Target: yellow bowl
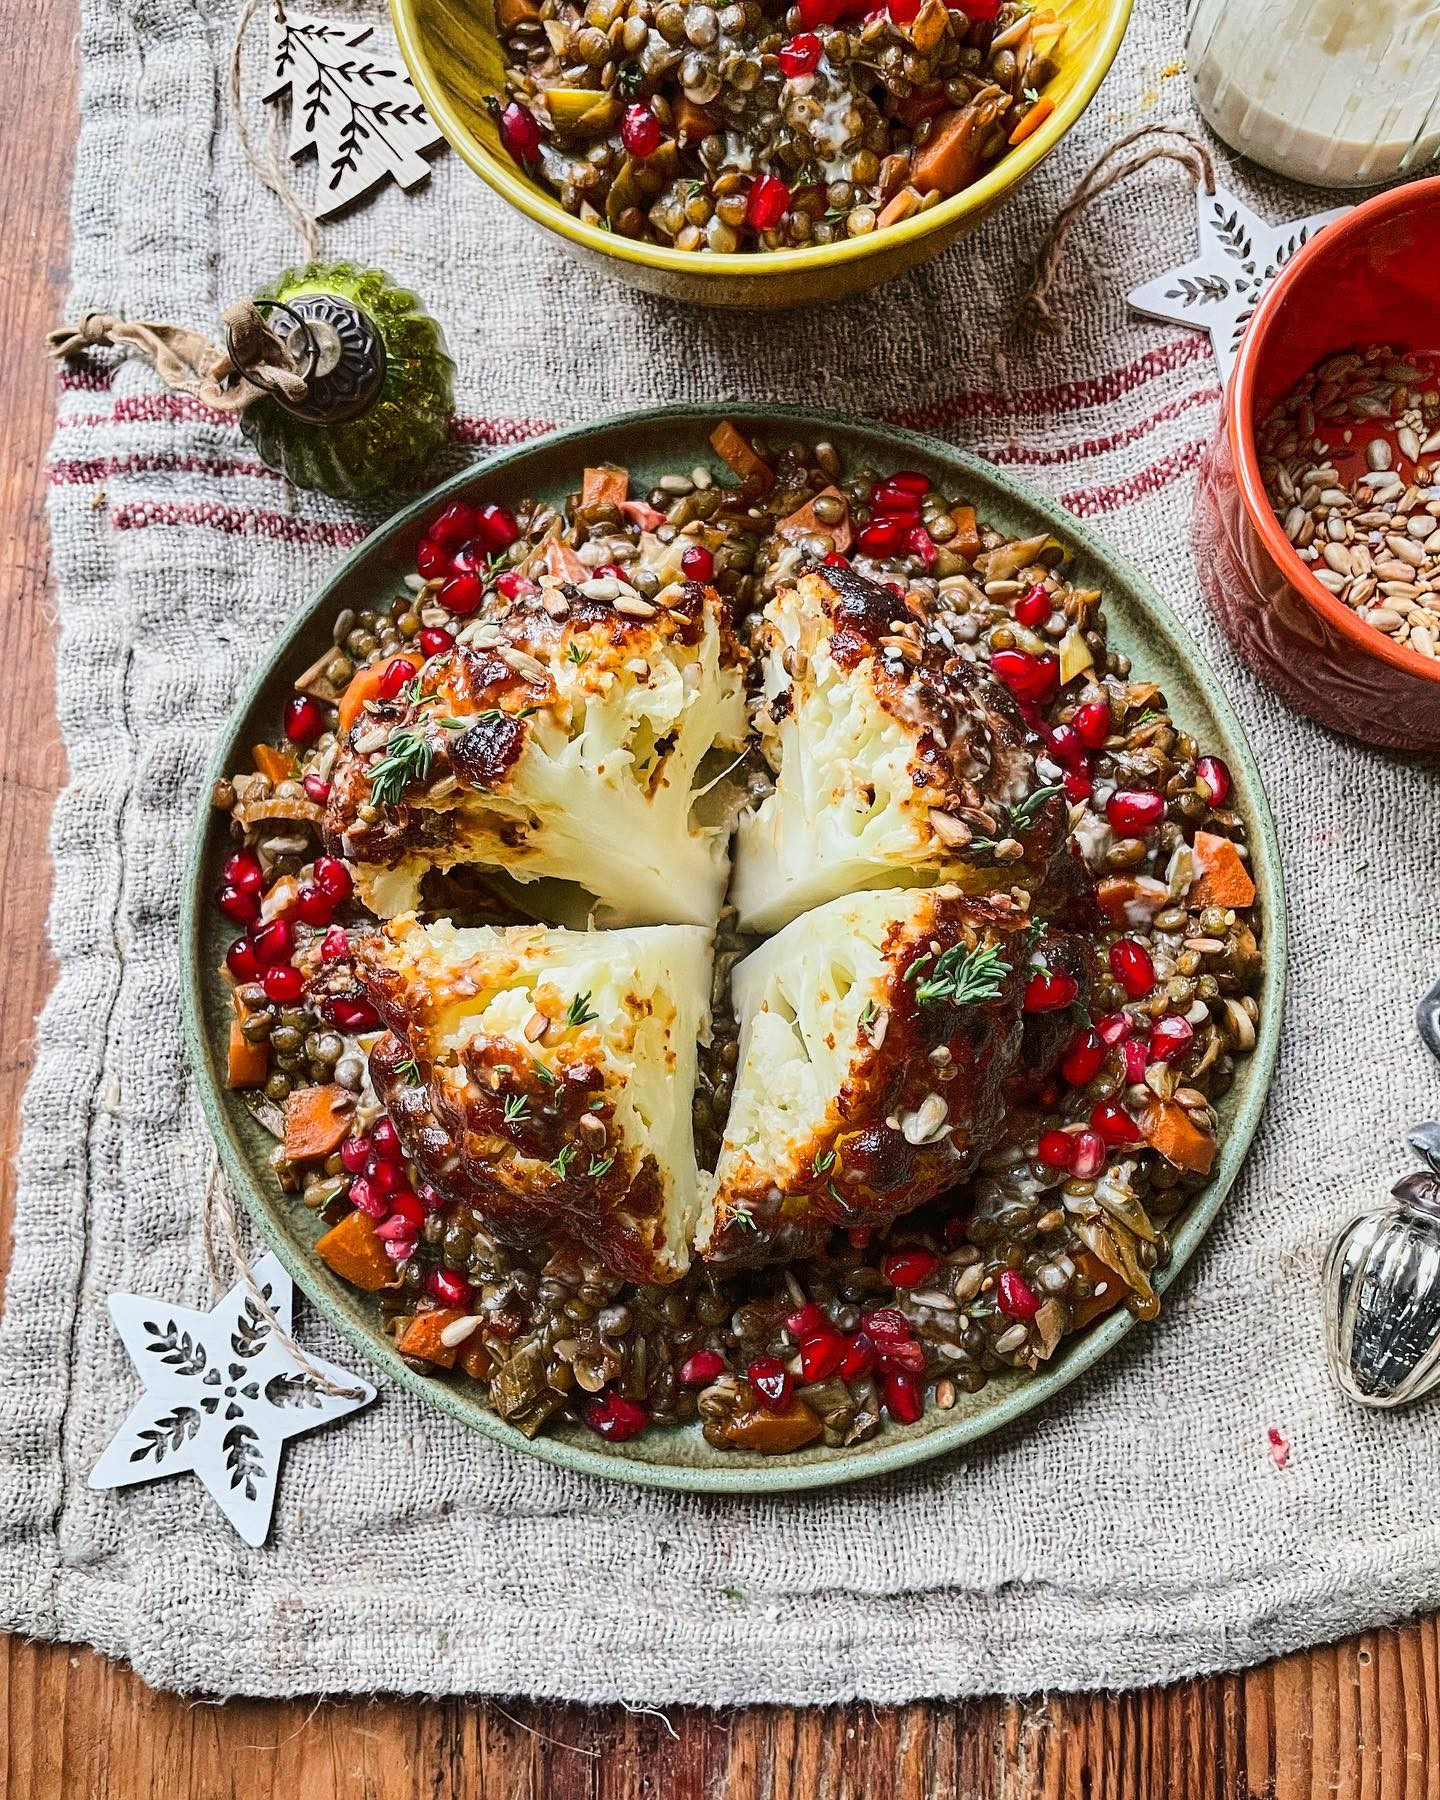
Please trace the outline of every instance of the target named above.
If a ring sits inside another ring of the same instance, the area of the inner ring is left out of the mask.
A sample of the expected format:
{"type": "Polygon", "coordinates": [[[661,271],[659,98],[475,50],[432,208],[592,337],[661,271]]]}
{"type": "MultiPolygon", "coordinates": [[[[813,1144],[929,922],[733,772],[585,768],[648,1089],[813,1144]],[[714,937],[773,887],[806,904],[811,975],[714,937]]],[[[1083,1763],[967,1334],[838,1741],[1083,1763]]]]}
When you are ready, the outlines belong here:
{"type": "Polygon", "coordinates": [[[1079,118],[1114,60],[1130,16],[1132,0],[1049,0],[1069,28],[1060,46],[1060,69],[1046,89],[1056,108],[1033,134],[959,195],[896,225],[843,243],[774,252],[720,254],[683,252],[668,246],[631,240],[582,222],[517,167],[502,148],[485,96],[503,92],[503,59],[491,0],[389,0],[397,38],[415,85],[438,129],[476,172],[512,205],[566,242],[582,259],[642,288],[676,300],[729,307],[783,307],[836,299],[882,282],[928,260],[980,223],[1017,188],[1079,118]]]}

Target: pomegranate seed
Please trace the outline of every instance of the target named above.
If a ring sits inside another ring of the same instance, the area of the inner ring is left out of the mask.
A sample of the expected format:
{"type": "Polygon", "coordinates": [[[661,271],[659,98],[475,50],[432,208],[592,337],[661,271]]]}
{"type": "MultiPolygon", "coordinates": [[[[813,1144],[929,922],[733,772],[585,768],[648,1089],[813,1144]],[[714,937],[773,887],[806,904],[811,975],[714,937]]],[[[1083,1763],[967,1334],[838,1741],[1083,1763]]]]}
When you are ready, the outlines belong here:
{"type": "Polygon", "coordinates": [[[755,1359],[747,1368],[747,1378],[761,1405],[771,1411],[783,1411],[788,1404],[794,1387],[793,1375],[777,1358],[766,1356],[755,1359]]]}
{"type": "Polygon", "coordinates": [[[391,1219],[400,1219],[405,1222],[410,1235],[417,1235],[425,1220],[425,1209],[416,1195],[408,1189],[403,1189],[390,1194],[391,1219]]]}
{"type": "Polygon", "coordinates": [[[1153,962],[1146,948],[1135,939],[1121,938],[1110,947],[1108,958],[1112,974],[1130,999],[1140,999],[1149,995],[1155,987],[1155,972],[1153,962]]]}
{"type": "Polygon", "coordinates": [[[255,956],[253,947],[247,937],[234,939],[226,951],[226,963],[230,973],[238,982],[245,983],[254,981],[259,977],[261,966],[255,956]]]}
{"type": "Polygon", "coordinates": [[[894,1287],[904,1289],[916,1287],[934,1275],[939,1266],[939,1256],[924,1247],[908,1247],[894,1251],[883,1258],[881,1266],[886,1280],[894,1287]]]}
{"type": "Polygon", "coordinates": [[[702,1350],[691,1355],[680,1367],[678,1378],[682,1385],[690,1387],[704,1386],[716,1379],[725,1369],[725,1358],[715,1350],[702,1350]]]}
{"type": "Polygon", "coordinates": [[[421,1183],[417,1191],[417,1196],[425,1210],[427,1214],[432,1214],[446,1204],[445,1196],[436,1188],[428,1183],[421,1183]]]}
{"type": "Polygon", "coordinates": [[[296,695],[286,703],[283,715],[283,724],[286,737],[292,742],[302,746],[308,746],[320,736],[324,728],[324,715],[319,702],[309,695],[296,695]]]}
{"type": "Polygon", "coordinates": [[[386,664],[376,688],[380,697],[387,700],[395,698],[413,677],[416,672],[411,662],[405,657],[396,657],[386,664]]]}
{"type": "Polygon", "coordinates": [[[356,1177],[351,1183],[349,1195],[352,1204],[372,1218],[383,1218],[389,1210],[387,1198],[363,1174],[356,1177]]]}
{"type": "Polygon", "coordinates": [[[698,544],[692,544],[683,551],[681,559],[681,568],[687,578],[704,583],[712,579],[714,571],[714,559],[710,549],[698,544]]]}
{"type": "Polygon", "coordinates": [[[1071,770],[1066,772],[1063,778],[1063,784],[1067,799],[1073,804],[1079,804],[1089,799],[1093,792],[1093,784],[1088,773],[1071,770]]]}
{"type": "Polygon", "coordinates": [[[999,1309],[1009,1316],[1024,1320],[1033,1318],[1039,1307],[1040,1302],[1030,1285],[1018,1271],[1007,1269],[1000,1273],[997,1284],[997,1300],[999,1309]]]}
{"type": "Polygon", "coordinates": [[[538,585],[516,570],[508,570],[499,575],[496,581],[497,590],[507,599],[513,601],[522,595],[535,591],[538,585]]]}
{"type": "Polygon", "coordinates": [[[1073,1040],[1061,1064],[1061,1071],[1068,1084],[1077,1087],[1086,1086],[1099,1072],[1105,1060],[1107,1044],[1093,1027],[1086,1027],[1073,1040]]]}
{"type": "Polygon", "coordinates": [[[1119,1011],[1104,1016],[1097,1022],[1096,1031],[1107,1045],[1121,1044],[1131,1036],[1133,1029],[1133,1022],[1127,1013],[1119,1011]]]}
{"type": "Polygon", "coordinates": [[[797,0],[797,10],[801,24],[807,30],[814,30],[817,26],[835,23],[838,11],[837,0],[797,0]]]}
{"type": "Polygon", "coordinates": [[[1160,794],[1142,790],[1116,790],[1106,803],[1106,817],[1112,827],[1125,836],[1136,836],[1149,831],[1159,824],[1165,813],[1165,799],[1160,794]]]}
{"type": "Polygon", "coordinates": [[[931,491],[932,483],[929,477],[921,472],[912,470],[900,470],[889,476],[883,486],[921,499],[931,491]]]}
{"type": "Polygon", "coordinates": [[[1106,1160],[1106,1147],[1102,1138],[1093,1131],[1085,1130],[1075,1136],[1071,1172],[1078,1179],[1092,1179],[1099,1174],[1106,1160]]]}
{"type": "Polygon", "coordinates": [[[748,194],[746,222],[756,232],[772,230],[778,227],[790,205],[791,196],[788,186],[776,176],[763,174],[753,182],[748,194]]]}
{"type": "Polygon", "coordinates": [[[1156,1061],[1171,1062],[1183,1056],[1193,1042],[1194,1031],[1188,1020],[1179,1015],[1170,1014],[1159,1019],[1152,1029],[1150,1040],[1150,1055],[1156,1061]]]}
{"type": "Polygon", "coordinates": [[[1112,1145],[1130,1145],[1141,1141],[1142,1133],[1133,1118],[1119,1105],[1110,1101],[1098,1103],[1092,1112],[1090,1121],[1092,1129],[1106,1143],[1112,1145]]]}
{"type": "Polygon", "coordinates": [[[339,1153],[345,1170],[352,1174],[360,1174],[364,1169],[370,1155],[370,1147],[368,1138],[362,1135],[348,1138],[342,1142],[339,1153]]]}
{"type": "Polygon", "coordinates": [[[1037,1147],[1037,1159],[1047,1167],[1068,1170],[1073,1163],[1076,1138],[1070,1133],[1053,1129],[1042,1132],[1037,1147]]]}
{"type": "Polygon", "coordinates": [[[846,1340],[836,1331],[828,1330],[805,1339],[800,1346],[801,1369],[803,1380],[807,1383],[824,1381],[837,1373],[846,1359],[848,1351],[846,1340]]]}
{"type": "Polygon", "coordinates": [[[415,1237],[406,1237],[393,1242],[385,1242],[382,1247],[389,1258],[398,1265],[407,1263],[414,1254],[419,1242],[415,1237]]]}
{"type": "Polygon", "coordinates": [[[450,572],[455,575],[466,574],[484,575],[489,565],[490,552],[482,536],[478,535],[466,543],[451,557],[449,565],[450,572]]]}
{"type": "Polygon", "coordinates": [[[373,1154],[367,1163],[364,1173],[380,1193],[390,1196],[405,1190],[408,1184],[404,1168],[400,1162],[380,1158],[373,1154]]]}
{"type": "Polygon", "coordinates": [[[911,555],[919,557],[926,569],[932,567],[938,557],[938,550],[928,531],[923,526],[917,525],[910,529],[906,535],[905,544],[906,551],[911,555]]]}
{"type": "Polygon", "coordinates": [[[346,958],[349,953],[349,945],[348,936],[343,927],[334,926],[326,934],[322,941],[320,954],[322,962],[331,962],[346,958]]]}
{"type": "Polygon", "coordinates": [[[888,0],[887,9],[891,22],[900,28],[912,24],[920,9],[921,0],[888,0]]]}
{"type": "Polygon", "coordinates": [[[1018,698],[1043,705],[1053,698],[1059,687],[1059,662],[1054,655],[1033,656],[1026,652],[1015,650],[1001,650],[991,654],[991,669],[1018,698]]]}
{"type": "Polygon", "coordinates": [[[379,1118],[372,1127],[370,1139],[373,1150],[381,1159],[391,1160],[401,1153],[401,1145],[392,1120],[387,1115],[379,1118]]]}
{"type": "Polygon", "coordinates": [[[417,1230],[407,1217],[393,1214],[376,1226],[375,1234],[382,1242],[391,1243],[407,1242],[413,1245],[417,1239],[417,1230]]]}
{"type": "Polygon", "coordinates": [[[454,502],[439,515],[429,528],[426,541],[446,552],[452,552],[475,534],[475,514],[473,508],[462,502],[454,502]]]}
{"type": "Polygon", "coordinates": [[[1110,734],[1111,726],[1110,708],[1105,701],[1091,701],[1083,704],[1076,710],[1071,722],[1082,744],[1089,750],[1101,749],[1110,734]]]}
{"type": "Polygon", "coordinates": [[[885,1369],[881,1377],[882,1396],[885,1409],[897,1423],[910,1424],[920,1420],[924,1410],[924,1390],[913,1374],[905,1370],[885,1369]]]}
{"type": "Polygon", "coordinates": [[[348,899],[353,891],[353,879],[346,863],[340,859],[323,854],[314,860],[313,877],[315,884],[329,899],[338,904],[348,899]]]}
{"type": "Polygon", "coordinates": [[[1061,723],[1049,732],[1049,747],[1052,757],[1065,768],[1073,771],[1088,772],[1089,756],[1072,724],[1061,723]]]}
{"type": "Polygon", "coordinates": [[[428,1292],[448,1305],[469,1305],[473,1291],[470,1283],[454,1272],[440,1265],[429,1272],[425,1285],[428,1292]]]}
{"type": "Polygon", "coordinates": [[[586,1425],[607,1441],[623,1442],[640,1432],[649,1422],[649,1411],[644,1405],[613,1392],[592,1397],[583,1407],[581,1416],[586,1425]]]}
{"type": "Polygon", "coordinates": [[[294,952],[295,941],[293,928],[286,919],[274,919],[257,930],[253,935],[252,942],[257,961],[265,967],[287,963],[294,952]]]}
{"type": "Polygon", "coordinates": [[[782,73],[788,78],[800,78],[813,73],[819,62],[823,48],[820,39],[811,32],[799,33],[782,45],[778,53],[778,59],[782,73]]]}
{"type": "Polygon", "coordinates": [[[309,773],[304,776],[302,784],[305,793],[310,800],[319,806],[325,806],[330,798],[331,784],[315,773],[309,773]]]}
{"type": "Polygon", "coordinates": [[[334,903],[314,884],[302,884],[298,890],[295,903],[295,912],[302,921],[315,927],[328,927],[334,920],[334,903]]]}
{"type": "Polygon", "coordinates": [[[251,850],[236,850],[224,863],[222,873],[225,884],[246,893],[258,893],[264,888],[264,872],[258,856],[251,850]]]}
{"type": "Polygon", "coordinates": [[[1223,807],[1230,794],[1232,783],[1230,773],[1224,761],[1211,755],[1200,759],[1196,764],[1197,788],[1213,810],[1223,807]]]}
{"type": "Polygon", "coordinates": [[[841,553],[832,551],[823,558],[823,566],[840,567],[851,567],[850,559],[841,553]]]}
{"type": "Polygon", "coordinates": [[[278,1004],[289,1004],[299,999],[304,991],[304,978],[299,970],[288,964],[267,967],[262,976],[262,986],[267,999],[278,1004]]]}
{"type": "Polygon", "coordinates": [[[1023,626],[1034,629],[1048,619],[1053,608],[1050,596],[1043,584],[1036,583],[1016,600],[1013,611],[1015,619],[1023,626]]]}
{"type": "Polygon", "coordinates": [[[418,572],[428,580],[443,577],[449,571],[449,556],[441,545],[429,538],[421,539],[416,558],[418,572]]]}
{"type": "Polygon", "coordinates": [[[649,104],[637,102],[626,108],[622,121],[621,130],[622,141],[626,150],[633,158],[647,158],[659,148],[663,136],[660,124],[649,104]]]}
{"type": "Polygon", "coordinates": [[[785,1318],[785,1328],[790,1337],[797,1342],[832,1328],[831,1323],[821,1307],[812,1302],[807,1302],[785,1318]]]}
{"type": "Polygon", "coordinates": [[[1078,983],[1072,976],[1040,970],[1030,978],[1024,993],[1023,1010],[1028,1013],[1038,1013],[1059,1010],[1068,1006],[1077,998],[1079,990],[1078,983]]]}
{"type": "Polygon", "coordinates": [[[882,1308],[865,1315],[862,1319],[863,1330],[878,1347],[908,1340],[911,1335],[910,1323],[904,1314],[893,1308],[882,1308]]]}
{"type": "Polygon", "coordinates": [[[519,537],[518,525],[512,513],[502,505],[491,502],[480,507],[477,516],[478,530],[485,544],[493,551],[508,549],[519,537]]]}
{"type": "Polygon", "coordinates": [[[906,526],[903,520],[883,515],[862,526],[856,535],[857,546],[868,555],[873,557],[890,556],[898,551],[906,535],[906,526]]]}
{"type": "Polygon", "coordinates": [[[455,640],[453,635],[443,627],[424,627],[417,636],[421,651],[428,658],[446,653],[454,647],[455,640]]]}
{"type": "Polygon", "coordinates": [[[346,1033],[364,1033],[375,1030],[379,1024],[379,1017],[372,1005],[366,1000],[340,997],[333,997],[323,1004],[322,1011],[327,1020],[346,1033]]]}
{"type": "Polygon", "coordinates": [[[1150,1057],[1145,1041],[1139,1038],[1131,1038],[1123,1045],[1124,1073],[1127,1084],[1137,1084],[1143,1082],[1150,1057]]]}
{"type": "Polygon", "coordinates": [[[235,923],[243,927],[251,925],[259,918],[261,904],[260,895],[223,884],[215,893],[215,904],[221,912],[235,923]]]}
{"type": "Polygon", "coordinates": [[[611,577],[617,580],[628,584],[629,577],[626,571],[618,565],[612,562],[599,565],[594,572],[596,577],[611,577]]]}
{"type": "Polygon", "coordinates": [[[472,574],[455,575],[443,585],[439,592],[440,603],[456,616],[464,616],[474,612],[483,600],[484,588],[478,577],[472,574]]]}
{"type": "Polygon", "coordinates": [[[860,1379],[871,1372],[875,1365],[875,1352],[873,1344],[865,1332],[857,1331],[849,1337],[844,1358],[838,1371],[842,1379],[848,1382],[860,1379]]]}
{"type": "Polygon", "coordinates": [[[504,147],[516,162],[523,165],[536,159],[544,141],[544,135],[533,115],[517,102],[512,102],[502,110],[499,120],[499,130],[504,147]]]}

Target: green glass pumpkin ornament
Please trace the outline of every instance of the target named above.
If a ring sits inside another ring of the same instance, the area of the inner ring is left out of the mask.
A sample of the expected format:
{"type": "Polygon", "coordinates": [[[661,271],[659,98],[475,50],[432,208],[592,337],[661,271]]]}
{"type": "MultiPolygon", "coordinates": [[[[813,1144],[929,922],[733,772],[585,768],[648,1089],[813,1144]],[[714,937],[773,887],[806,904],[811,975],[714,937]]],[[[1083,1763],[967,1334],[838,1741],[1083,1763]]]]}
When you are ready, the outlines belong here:
{"type": "MultiPolygon", "coordinates": [[[[298,485],[342,498],[363,498],[381,489],[402,487],[428,465],[447,441],[453,406],[453,367],[441,329],[413,292],[392,282],[383,272],[345,261],[288,269],[254,296],[254,305],[303,383],[303,397],[269,388],[240,413],[241,429],[264,461],[298,485]]],[[[252,366],[231,332],[228,348],[232,364],[247,380],[264,387],[264,377],[252,366]]]]}

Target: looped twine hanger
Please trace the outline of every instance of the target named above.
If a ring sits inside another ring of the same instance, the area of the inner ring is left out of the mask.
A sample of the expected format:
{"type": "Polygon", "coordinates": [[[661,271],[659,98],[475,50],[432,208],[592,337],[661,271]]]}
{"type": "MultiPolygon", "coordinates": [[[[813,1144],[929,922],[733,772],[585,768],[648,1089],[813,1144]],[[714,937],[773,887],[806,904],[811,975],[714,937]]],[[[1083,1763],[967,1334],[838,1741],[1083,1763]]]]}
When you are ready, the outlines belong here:
{"type": "Polygon", "coordinates": [[[1148,124],[1119,137],[1101,153],[1048,228],[1035,259],[1031,280],[1021,300],[1018,315],[1021,324],[1032,330],[1058,331],[1060,322],[1048,301],[1071,230],[1098,197],[1154,162],[1167,160],[1179,164],[1208,195],[1216,192],[1215,164],[1208,146],[1186,127],[1170,124],[1148,124]],[[1147,139],[1146,147],[1127,156],[1121,154],[1147,139]]]}

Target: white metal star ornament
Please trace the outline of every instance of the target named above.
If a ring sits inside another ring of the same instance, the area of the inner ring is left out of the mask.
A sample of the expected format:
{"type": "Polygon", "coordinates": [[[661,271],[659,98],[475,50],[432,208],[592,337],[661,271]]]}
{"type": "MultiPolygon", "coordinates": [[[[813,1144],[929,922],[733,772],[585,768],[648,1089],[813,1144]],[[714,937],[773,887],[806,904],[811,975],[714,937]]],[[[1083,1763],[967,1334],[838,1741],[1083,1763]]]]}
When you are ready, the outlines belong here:
{"type": "Polygon", "coordinates": [[[1322,228],[1352,208],[1345,206],[1275,227],[1268,224],[1231,193],[1218,186],[1214,194],[1196,190],[1199,254],[1187,263],[1133,290],[1127,297],[1132,308],[1148,316],[1207,331],[1224,383],[1229,381],[1244,328],[1267,284],[1301,247],[1322,228]]]}
{"type": "MultiPolygon", "coordinates": [[[[267,1536],[273,1511],[281,1450],[286,1440],[352,1413],[375,1398],[375,1388],[350,1372],[307,1353],[307,1361],[329,1381],[353,1393],[329,1394],[286,1348],[240,1281],[208,1312],[174,1306],[164,1300],[128,1294],[110,1296],[112,1320],[146,1389],[89,1475],[92,1490],[123,1486],[183,1472],[196,1474],[244,1541],[258,1547],[267,1536]]],[[[252,1275],[287,1336],[291,1334],[293,1283],[275,1256],[268,1253],[252,1266],[252,1275]]]]}

